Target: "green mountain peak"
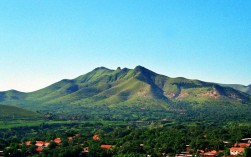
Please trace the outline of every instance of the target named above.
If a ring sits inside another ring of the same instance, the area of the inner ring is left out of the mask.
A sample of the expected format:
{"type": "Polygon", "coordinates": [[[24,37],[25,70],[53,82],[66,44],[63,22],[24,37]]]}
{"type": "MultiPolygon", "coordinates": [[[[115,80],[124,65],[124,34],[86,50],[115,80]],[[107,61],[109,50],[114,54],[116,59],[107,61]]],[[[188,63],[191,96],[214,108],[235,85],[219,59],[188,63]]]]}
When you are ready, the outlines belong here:
{"type": "Polygon", "coordinates": [[[197,80],[192,80],[180,77],[178,78],[172,78],[158,74],[142,66],[138,66],[133,69],[123,68],[124,69],[118,68],[113,70],[103,67],[97,68],[88,73],[71,80],[66,79],[62,80],[40,90],[28,93],[14,92],[0,92],[0,103],[4,104],[8,104],[10,103],[20,107],[31,109],[44,109],[50,106],[59,106],[55,108],[63,108],[63,106],[75,105],[84,106],[93,106],[104,105],[108,106],[131,105],[136,105],[136,104],[157,106],[161,104],[165,106],[171,102],[200,103],[210,103],[221,102],[246,104],[250,102],[251,99],[249,95],[229,87],[224,87],[214,83],[209,83],[197,80]],[[37,107],[33,107],[35,103],[37,107]]]}
{"type": "Polygon", "coordinates": [[[99,70],[105,70],[110,71],[112,70],[105,67],[101,66],[102,67],[98,67],[94,69],[94,71],[99,70]]]}

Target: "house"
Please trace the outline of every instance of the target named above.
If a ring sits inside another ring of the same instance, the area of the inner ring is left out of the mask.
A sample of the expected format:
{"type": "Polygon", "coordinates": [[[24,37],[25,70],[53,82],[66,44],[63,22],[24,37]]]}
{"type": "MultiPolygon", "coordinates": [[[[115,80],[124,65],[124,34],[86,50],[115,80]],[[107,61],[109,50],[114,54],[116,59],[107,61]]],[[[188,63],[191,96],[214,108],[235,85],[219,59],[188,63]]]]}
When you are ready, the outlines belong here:
{"type": "Polygon", "coordinates": [[[61,142],[61,138],[55,138],[54,141],[55,143],[60,144],[61,142]]]}
{"type": "Polygon", "coordinates": [[[69,142],[70,141],[73,140],[73,137],[68,137],[69,142]]]}
{"type": "Polygon", "coordinates": [[[91,138],[93,138],[93,140],[100,140],[100,139],[99,135],[95,135],[91,138]]]}
{"type": "Polygon", "coordinates": [[[31,145],[31,141],[26,141],[25,144],[26,146],[30,146],[31,145]]]}
{"type": "MultiPolygon", "coordinates": [[[[192,157],[194,155],[186,154],[176,154],[175,157],[192,157]]],[[[168,157],[167,155],[166,157],[168,157]]]]}
{"type": "Polygon", "coordinates": [[[231,147],[233,148],[230,148],[230,155],[243,155],[244,151],[244,148],[235,147],[231,147]]]}
{"type": "MultiPolygon", "coordinates": [[[[44,147],[48,147],[48,145],[50,144],[49,142],[44,142],[44,141],[36,141],[35,145],[38,147],[41,147],[44,148],[44,147]]],[[[29,145],[27,145],[27,144],[30,144],[26,142],[26,144],[28,147],[29,145]]],[[[31,145],[31,144],[30,145],[31,145]]]]}
{"type": "Polygon", "coordinates": [[[82,153],[88,153],[89,151],[89,147],[84,147],[82,153]]]}
{"type": "Polygon", "coordinates": [[[204,153],[204,157],[208,156],[212,157],[216,157],[218,153],[216,150],[214,150],[204,153]]]}
{"type": "Polygon", "coordinates": [[[101,145],[101,148],[106,149],[111,149],[113,147],[110,145],[101,145]]]}
{"type": "Polygon", "coordinates": [[[241,147],[242,148],[249,147],[251,145],[248,143],[241,143],[237,144],[234,144],[234,147],[241,147]]]}
{"type": "Polygon", "coordinates": [[[43,147],[38,147],[37,146],[36,151],[40,153],[41,152],[43,151],[43,147]]]}
{"type": "Polygon", "coordinates": [[[50,143],[49,142],[45,142],[44,145],[46,147],[48,147],[50,143]]]}
{"type": "Polygon", "coordinates": [[[251,138],[245,138],[241,140],[244,141],[247,143],[251,144],[251,138]]]}
{"type": "Polygon", "coordinates": [[[44,141],[36,141],[36,144],[34,144],[38,147],[42,147],[44,145],[44,141]]]}

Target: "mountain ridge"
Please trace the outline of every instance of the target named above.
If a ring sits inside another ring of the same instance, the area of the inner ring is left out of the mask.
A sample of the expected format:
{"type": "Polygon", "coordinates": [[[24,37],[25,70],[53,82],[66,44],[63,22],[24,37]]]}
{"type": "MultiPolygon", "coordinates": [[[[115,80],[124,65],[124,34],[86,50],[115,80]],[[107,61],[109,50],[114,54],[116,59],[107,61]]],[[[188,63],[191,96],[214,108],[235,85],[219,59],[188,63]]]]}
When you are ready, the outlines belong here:
{"type": "Polygon", "coordinates": [[[144,105],[149,103],[157,106],[158,104],[153,102],[157,101],[160,104],[166,104],[167,107],[172,102],[178,101],[191,103],[194,102],[198,103],[219,102],[226,102],[230,104],[236,103],[241,104],[249,104],[251,99],[249,95],[229,87],[224,87],[215,83],[211,83],[198,80],[192,80],[181,77],[173,78],[163,75],[158,74],[142,66],[137,66],[133,69],[123,68],[124,69],[118,68],[113,70],[103,67],[99,67],[89,72],[74,79],[64,79],[37,91],[25,93],[17,91],[12,91],[0,92],[0,103],[7,104],[34,110],[44,109],[50,106],[56,106],[56,108],[63,108],[63,106],[97,106],[101,105],[112,106],[118,106],[119,104],[130,105],[140,104],[144,105]]]}
{"type": "Polygon", "coordinates": [[[250,94],[251,96],[251,84],[247,86],[239,84],[220,84],[221,86],[226,87],[230,87],[239,91],[250,94]]]}

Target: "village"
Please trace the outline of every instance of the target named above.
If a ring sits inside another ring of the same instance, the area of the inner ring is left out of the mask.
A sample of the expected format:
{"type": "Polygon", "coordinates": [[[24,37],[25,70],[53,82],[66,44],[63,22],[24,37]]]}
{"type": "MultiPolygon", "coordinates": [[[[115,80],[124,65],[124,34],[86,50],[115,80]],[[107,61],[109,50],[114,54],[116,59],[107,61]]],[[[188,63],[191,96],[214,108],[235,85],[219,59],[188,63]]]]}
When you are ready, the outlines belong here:
{"type": "MultiPolygon", "coordinates": [[[[231,147],[229,149],[229,153],[230,155],[225,156],[225,155],[221,157],[244,157],[245,152],[245,148],[249,148],[251,144],[251,138],[244,138],[241,143],[236,143],[231,147]]],[[[218,157],[222,156],[219,154],[223,153],[223,150],[216,151],[216,150],[207,151],[205,150],[197,150],[198,154],[199,155],[193,155],[188,153],[192,150],[188,147],[190,146],[188,144],[187,147],[186,152],[182,152],[181,154],[176,154],[175,157],[190,157],[194,156],[205,157],[218,157]]],[[[223,143],[227,144],[230,142],[225,141],[223,143]]]]}
{"type": "MultiPolygon", "coordinates": [[[[195,151],[190,148],[189,145],[186,145],[186,149],[182,152],[178,154],[175,154],[175,157],[191,157],[195,156],[200,157],[244,157],[245,153],[245,149],[250,148],[251,144],[251,138],[243,138],[240,143],[236,143],[226,151],[230,151],[227,154],[229,155],[222,155],[224,151],[225,150],[197,150],[196,149],[196,153],[190,153],[195,151]]],[[[52,140],[48,141],[29,141],[29,140],[19,144],[20,145],[24,145],[28,148],[34,147],[32,148],[36,149],[34,150],[34,154],[39,154],[43,153],[43,151],[49,147],[54,149],[58,149],[62,144],[63,142],[61,141],[66,140],[69,142],[73,142],[73,140],[78,139],[80,135],[78,134],[73,135],[75,136],[70,136],[66,138],[68,139],[63,139],[58,137],[52,140]]],[[[115,145],[105,144],[100,144],[99,147],[104,150],[110,151],[112,152],[116,147],[115,145]]],[[[89,156],[89,147],[86,147],[82,145],[84,144],[79,144],[84,147],[82,147],[82,156],[89,156]]],[[[94,134],[91,139],[93,141],[97,141],[97,142],[101,140],[100,136],[96,134],[94,134]]],[[[0,150],[0,157],[4,157],[4,151],[9,151],[7,150],[11,148],[6,146],[5,150],[0,150]]],[[[162,157],[172,157],[167,153],[162,153],[162,157]]],[[[227,145],[230,142],[224,141],[223,143],[227,145]]],[[[144,143],[140,144],[140,147],[144,147],[144,143]]],[[[151,157],[151,155],[149,155],[145,154],[146,157],[151,157]]],[[[8,156],[12,156],[10,153],[6,155],[8,156]]],[[[31,151],[31,149],[27,149],[27,151],[31,151]]],[[[78,142],[73,144],[78,145],[78,142]]],[[[21,152],[21,149],[17,150],[21,152]]]]}

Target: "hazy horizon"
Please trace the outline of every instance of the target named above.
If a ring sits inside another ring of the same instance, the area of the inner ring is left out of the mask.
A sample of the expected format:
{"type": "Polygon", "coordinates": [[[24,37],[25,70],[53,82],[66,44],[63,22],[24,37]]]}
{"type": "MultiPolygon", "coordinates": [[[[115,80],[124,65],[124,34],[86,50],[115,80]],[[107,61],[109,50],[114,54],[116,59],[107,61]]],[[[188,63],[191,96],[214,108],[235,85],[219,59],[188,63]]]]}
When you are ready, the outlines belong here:
{"type": "Polygon", "coordinates": [[[125,0],[118,1],[112,0],[103,1],[99,0],[85,1],[77,0],[72,2],[61,0],[49,1],[15,0],[11,1],[3,0],[0,4],[0,64],[1,68],[0,91],[13,89],[25,92],[37,90],[63,79],[71,79],[84,74],[98,67],[102,66],[113,69],[126,67],[132,69],[138,65],[143,66],[157,73],[172,77],[182,77],[210,82],[247,85],[251,84],[250,60],[251,56],[251,2],[247,0],[239,1],[231,0],[213,1],[193,0],[180,0],[176,1],[170,0],[160,0],[156,1],[148,0],[141,1],[125,0]]]}

